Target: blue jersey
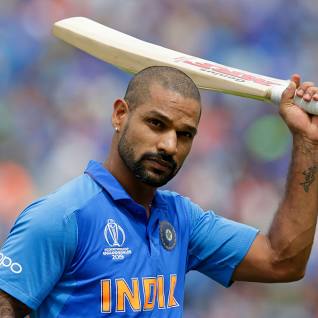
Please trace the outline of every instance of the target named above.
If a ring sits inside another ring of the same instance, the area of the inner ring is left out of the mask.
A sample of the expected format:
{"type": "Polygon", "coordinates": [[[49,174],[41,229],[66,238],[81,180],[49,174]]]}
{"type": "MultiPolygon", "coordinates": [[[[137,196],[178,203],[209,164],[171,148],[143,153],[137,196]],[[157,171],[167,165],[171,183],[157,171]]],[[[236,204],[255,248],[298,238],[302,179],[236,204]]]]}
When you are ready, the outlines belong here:
{"type": "Polygon", "coordinates": [[[254,228],[225,219],[210,211],[206,212],[186,198],[174,192],[157,190],[151,208],[151,215],[147,220],[145,208],[132,200],[119,183],[100,163],[91,161],[84,174],[68,183],[53,193],[33,203],[21,213],[0,251],[0,288],[32,309],[31,317],[51,318],[56,317],[174,317],[182,317],[185,275],[189,270],[197,270],[207,275],[224,286],[230,286],[233,272],[248,251],[258,231],[254,228]]]}

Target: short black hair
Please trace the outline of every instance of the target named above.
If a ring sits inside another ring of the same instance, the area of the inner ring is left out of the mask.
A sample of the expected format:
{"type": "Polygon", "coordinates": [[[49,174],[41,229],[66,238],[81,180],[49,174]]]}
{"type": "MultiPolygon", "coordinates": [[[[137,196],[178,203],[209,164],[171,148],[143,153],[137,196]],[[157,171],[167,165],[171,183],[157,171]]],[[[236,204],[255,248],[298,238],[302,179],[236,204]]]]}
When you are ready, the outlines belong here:
{"type": "Polygon", "coordinates": [[[145,102],[150,96],[150,86],[155,83],[159,84],[164,88],[171,90],[178,93],[185,98],[190,98],[195,100],[201,105],[201,99],[199,90],[191,78],[183,72],[175,68],[167,66],[152,66],[144,69],[139,72],[130,80],[124,98],[132,111],[135,107],[145,102]]]}

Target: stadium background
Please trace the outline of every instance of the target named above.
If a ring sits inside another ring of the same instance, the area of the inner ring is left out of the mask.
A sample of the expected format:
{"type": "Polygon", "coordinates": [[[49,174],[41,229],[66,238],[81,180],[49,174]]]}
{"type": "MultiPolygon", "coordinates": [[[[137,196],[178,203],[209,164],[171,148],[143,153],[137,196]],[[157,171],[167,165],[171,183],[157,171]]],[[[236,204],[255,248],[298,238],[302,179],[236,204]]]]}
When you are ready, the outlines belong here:
{"type": "MultiPolygon", "coordinates": [[[[188,0],[180,1],[158,0],[62,0],[56,1],[40,0],[0,1],[0,242],[4,240],[15,218],[21,209],[33,199],[50,191],[81,172],[89,159],[105,160],[112,133],[110,118],[113,99],[123,95],[129,76],[111,66],[96,60],[54,39],[50,33],[52,23],[61,18],[80,15],[92,18],[119,30],[173,49],[265,75],[287,78],[294,72],[298,72],[305,78],[318,82],[318,2],[314,0],[269,0],[265,1],[245,0],[188,0]]],[[[273,105],[203,91],[204,108],[200,128],[191,154],[180,175],[166,187],[191,197],[194,201],[223,215],[261,228],[266,231],[283,192],[290,154],[290,136],[273,105]]],[[[305,279],[297,283],[271,285],[236,283],[230,290],[220,287],[200,274],[192,273],[187,278],[185,317],[198,318],[278,317],[299,318],[318,318],[318,275],[316,271],[318,259],[317,244],[313,249],[305,279]]]]}

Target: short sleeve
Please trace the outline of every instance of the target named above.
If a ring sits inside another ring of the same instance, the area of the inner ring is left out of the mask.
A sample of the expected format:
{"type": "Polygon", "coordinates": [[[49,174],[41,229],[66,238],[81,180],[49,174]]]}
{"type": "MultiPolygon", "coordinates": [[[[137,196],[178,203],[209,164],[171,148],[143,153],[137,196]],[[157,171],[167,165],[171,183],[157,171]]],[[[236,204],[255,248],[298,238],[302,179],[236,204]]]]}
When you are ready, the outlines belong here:
{"type": "Polygon", "coordinates": [[[190,229],[190,233],[188,251],[188,266],[187,270],[197,270],[205,274],[214,280],[226,287],[230,286],[232,282],[231,279],[235,269],[243,259],[247,253],[259,231],[253,227],[230,220],[220,216],[211,211],[204,212],[199,206],[193,204],[190,200],[186,202],[186,210],[189,214],[190,229]]]}
{"type": "Polygon", "coordinates": [[[50,292],[61,276],[67,266],[71,261],[75,251],[77,242],[77,230],[76,219],[73,212],[68,215],[57,205],[51,203],[44,199],[34,203],[24,210],[18,218],[7,238],[0,250],[0,288],[32,309],[35,310],[50,292]]]}

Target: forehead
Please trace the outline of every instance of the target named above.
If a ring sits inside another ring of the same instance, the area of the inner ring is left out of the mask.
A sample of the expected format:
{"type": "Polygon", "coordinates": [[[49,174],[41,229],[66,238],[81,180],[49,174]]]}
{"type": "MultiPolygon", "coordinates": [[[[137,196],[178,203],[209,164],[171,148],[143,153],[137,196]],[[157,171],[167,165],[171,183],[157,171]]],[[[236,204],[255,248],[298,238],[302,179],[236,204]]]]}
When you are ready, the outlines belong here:
{"type": "Polygon", "coordinates": [[[199,121],[200,115],[201,107],[200,103],[196,100],[191,98],[186,98],[179,93],[170,89],[165,88],[161,85],[157,83],[152,83],[149,88],[149,98],[147,98],[143,104],[138,106],[137,109],[140,113],[146,114],[154,111],[158,111],[171,120],[185,122],[186,124],[190,124],[197,127],[199,121]]]}

